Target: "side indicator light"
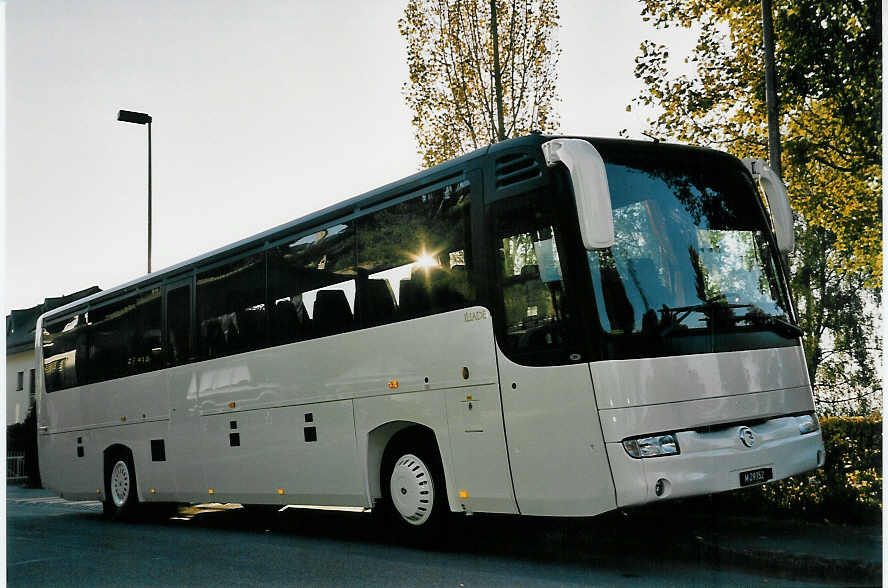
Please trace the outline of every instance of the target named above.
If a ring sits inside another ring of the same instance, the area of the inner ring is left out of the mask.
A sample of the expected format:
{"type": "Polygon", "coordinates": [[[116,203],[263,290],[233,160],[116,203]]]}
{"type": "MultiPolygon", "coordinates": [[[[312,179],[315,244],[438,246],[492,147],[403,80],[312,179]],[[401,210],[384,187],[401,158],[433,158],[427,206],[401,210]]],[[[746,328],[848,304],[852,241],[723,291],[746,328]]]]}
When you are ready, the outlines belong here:
{"type": "Polygon", "coordinates": [[[155,488],[151,488],[151,491],[150,489],[151,494],[156,494],[156,490],[155,488]]]}
{"type": "Polygon", "coordinates": [[[393,380],[388,382],[388,388],[391,389],[398,389],[399,387],[399,381],[397,380],[393,380]]]}
{"type": "Polygon", "coordinates": [[[228,403],[229,408],[235,408],[236,404],[237,403],[233,401],[228,403]]]}
{"type": "Polygon", "coordinates": [[[460,490],[458,494],[460,499],[467,499],[468,497],[468,492],[463,490],[460,490]]]}
{"type": "Polygon", "coordinates": [[[278,490],[277,490],[279,495],[283,495],[285,494],[285,490],[282,488],[278,488],[278,490]]]}
{"type": "Polygon", "coordinates": [[[209,488],[208,490],[208,494],[213,495],[215,492],[213,488],[209,488]]]}

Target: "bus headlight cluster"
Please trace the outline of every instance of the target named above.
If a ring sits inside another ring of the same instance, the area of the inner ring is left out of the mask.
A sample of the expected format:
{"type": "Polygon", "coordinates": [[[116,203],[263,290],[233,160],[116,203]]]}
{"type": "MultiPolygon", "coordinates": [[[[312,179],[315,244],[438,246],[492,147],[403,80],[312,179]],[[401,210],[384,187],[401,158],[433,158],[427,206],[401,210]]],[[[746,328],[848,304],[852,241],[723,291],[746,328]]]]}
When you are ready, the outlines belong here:
{"type": "Polygon", "coordinates": [[[818,419],[814,415],[809,414],[795,417],[796,421],[798,425],[800,434],[804,434],[816,431],[819,427],[818,419]]]}
{"type": "Polygon", "coordinates": [[[680,450],[676,436],[672,433],[624,440],[622,444],[627,453],[634,458],[654,457],[679,454],[680,450]]]}

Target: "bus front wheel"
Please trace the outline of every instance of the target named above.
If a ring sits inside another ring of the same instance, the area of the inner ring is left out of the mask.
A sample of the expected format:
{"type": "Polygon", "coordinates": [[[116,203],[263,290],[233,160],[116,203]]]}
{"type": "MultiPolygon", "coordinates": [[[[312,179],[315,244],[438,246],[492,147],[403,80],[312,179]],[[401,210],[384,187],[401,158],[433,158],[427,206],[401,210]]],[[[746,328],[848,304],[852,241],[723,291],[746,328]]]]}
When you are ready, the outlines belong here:
{"type": "Polygon", "coordinates": [[[389,526],[401,537],[417,540],[433,541],[442,538],[448,509],[445,485],[438,452],[427,443],[402,443],[395,443],[387,449],[383,461],[381,487],[386,518],[389,526]]]}
{"type": "Polygon", "coordinates": [[[106,475],[105,488],[105,500],[103,504],[103,512],[107,518],[114,520],[121,520],[133,517],[138,507],[138,499],[135,472],[131,456],[124,454],[117,454],[109,461],[106,475]]]}

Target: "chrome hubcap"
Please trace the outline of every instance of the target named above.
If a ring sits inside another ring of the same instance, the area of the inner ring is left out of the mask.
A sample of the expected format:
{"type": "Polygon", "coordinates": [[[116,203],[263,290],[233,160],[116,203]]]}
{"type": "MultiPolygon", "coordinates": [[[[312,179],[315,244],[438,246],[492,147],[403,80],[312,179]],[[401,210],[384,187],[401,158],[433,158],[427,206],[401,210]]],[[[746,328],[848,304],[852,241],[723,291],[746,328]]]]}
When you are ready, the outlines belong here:
{"type": "Polygon", "coordinates": [[[130,491],[130,476],[129,469],[124,461],[117,461],[112,470],[110,481],[110,487],[111,499],[116,507],[122,507],[127,501],[130,491]]]}
{"type": "Polygon", "coordinates": [[[396,509],[403,519],[411,524],[419,526],[425,523],[431,515],[434,502],[434,486],[430,469],[421,459],[412,454],[405,454],[395,463],[390,482],[390,495],[396,509]]]}

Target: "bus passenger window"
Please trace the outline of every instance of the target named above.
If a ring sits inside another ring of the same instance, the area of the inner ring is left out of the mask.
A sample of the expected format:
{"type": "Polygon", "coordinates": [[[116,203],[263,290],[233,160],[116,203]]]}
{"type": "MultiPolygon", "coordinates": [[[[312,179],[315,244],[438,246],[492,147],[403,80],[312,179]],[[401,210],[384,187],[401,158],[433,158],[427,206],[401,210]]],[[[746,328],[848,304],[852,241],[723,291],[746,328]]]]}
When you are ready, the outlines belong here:
{"type": "Polygon", "coordinates": [[[206,359],[225,356],[261,348],[265,346],[266,315],[265,302],[265,258],[263,254],[257,254],[198,273],[196,294],[197,310],[197,329],[199,358],[206,359]]]}
{"type": "Polygon", "coordinates": [[[471,260],[465,252],[470,251],[470,185],[463,181],[400,202],[360,218],[358,222],[358,274],[356,315],[362,326],[374,326],[428,315],[473,305],[475,297],[471,279],[471,260]]]}
{"type": "Polygon", "coordinates": [[[354,225],[349,222],[335,225],[273,248],[267,252],[268,280],[268,294],[271,316],[269,327],[271,344],[277,345],[349,331],[354,327],[355,295],[354,225]]]}
{"type": "Polygon", "coordinates": [[[153,288],[91,309],[89,313],[89,335],[88,352],[90,368],[89,381],[96,382],[137,374],[156,369],[161,366],[161,309],[160,288],[153,288]]]}
{"type": "Polygon", "coordinates": [[[86,384],[87,356],[87,313],[82,312],[43,326],[42,340],[44,363],[44,371],[46,391],[51,392],[86,384]]]}
{"type": "Polygon", "coordinates": [[[191,328],[191,288],[190,283],[167,290],[167,316],[168,360],[170,365],[178,365],[188,362],[191,356],[190,332],[191,328]]]}

